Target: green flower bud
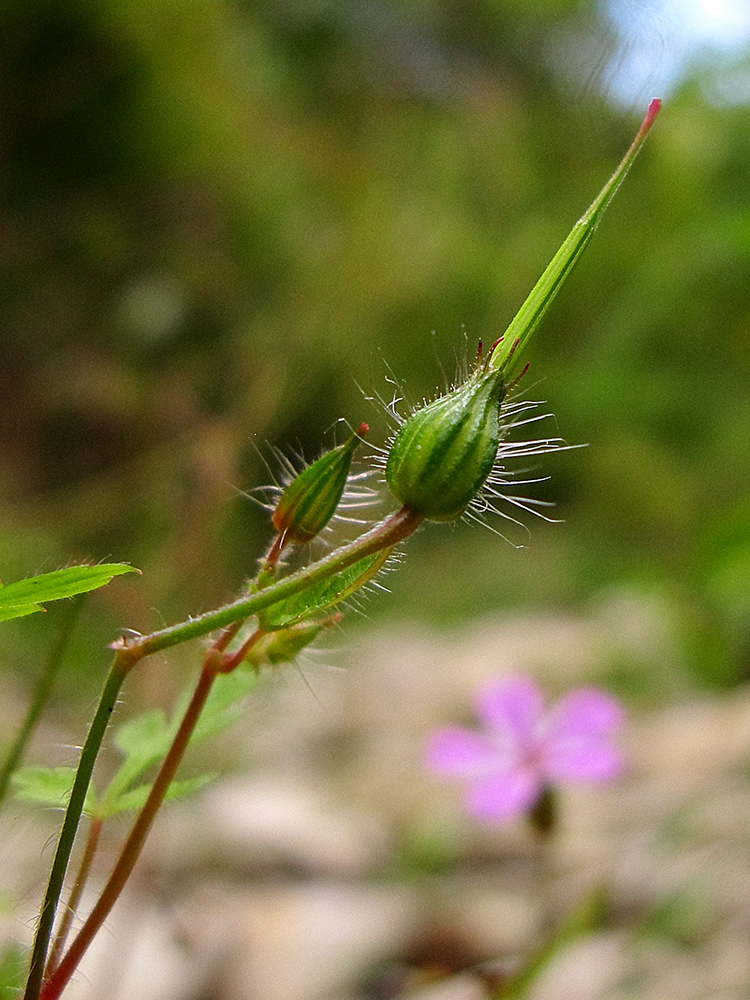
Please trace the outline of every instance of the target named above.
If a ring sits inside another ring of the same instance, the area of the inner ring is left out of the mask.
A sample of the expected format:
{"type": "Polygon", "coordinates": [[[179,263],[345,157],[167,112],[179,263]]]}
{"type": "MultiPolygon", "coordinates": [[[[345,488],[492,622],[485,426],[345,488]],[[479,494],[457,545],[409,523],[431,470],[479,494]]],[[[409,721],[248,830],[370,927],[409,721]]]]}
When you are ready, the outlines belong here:
{"type": "Polygon", "coordinates": [[[299,623],[280,631],[265,636],[249,650],[245,658],[246,663],[254,669],[258,670],[266,665],[274,665],[293,662],[299,653],[317,638],[320,632],[337,624],[341,616],[334,614],[320,620],[299,623]]]}
{"type": "Polygon", "coordinates": [[[326,453],[297,475],[282,493],[272,515],[273,526],[284,540],[301,544],[310,541],[328,524],[340,502],[350,469],[353,452],[369,429],[364,422],[348,441],[326,453]]]}
{"type": "Polygon", "coordinates": [[[503,374],[500,370],[481,367],[462,385],[412,414],[397,433],[386,462],[386,480],[394,496],[405,506],[429,520],[448,521],[460,516],[481,488],[493,467],[499,444],[499,411],[504,392],[503,374]]]}

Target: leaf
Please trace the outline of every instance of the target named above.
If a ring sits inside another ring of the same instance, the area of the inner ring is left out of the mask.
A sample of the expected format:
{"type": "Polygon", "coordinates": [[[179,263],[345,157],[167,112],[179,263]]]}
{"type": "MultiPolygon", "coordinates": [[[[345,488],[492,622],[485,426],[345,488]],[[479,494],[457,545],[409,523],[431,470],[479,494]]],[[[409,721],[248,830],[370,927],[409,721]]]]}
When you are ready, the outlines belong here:
{"type": "MultiPolygon", "coordinates": [[[[105,818],[120,812],[139,810],[143,807],[151,790],[151,784],[141,784],[120,795],[115,801],[108,805],[105,797],[99,809],[99,815],[105,818]]],[[[216,777],[214,772],[187,779],[172,782],[165,796],[165,802],[185,797],[200,789],[216,777]]]]}
{"type": "MultiPolygon", "coordinates": [[[[15,786],[15,797],[21,800],[61,809],[67,806],[75,777],[75,767],[57,767],[47,768],[40,766],[27,766],[12,774],[12,781],[15,786]]],[[[96,812],[96,800],[92,789],[87,794],[84,810],[89,816],[96,812]]]]}
{"type": "Polygon", "coordinates": [[[131,572],[139,572],[136,568],[126,564],[101,564],[93,566],[74,566],[18,581],[5,586],[0,585],[0,619],[27,615],[41,609],[40,604],[44,602],[66,598],[97,589],[109,583],[113,577],[131,572]]]}
{"type": "Polygon", "coordinates": [[[157,708],[132,719],[119,726],[114,734],[114,742],[124,757],[124,761],[111,780],[102,797],[101,803],[102,811],[106,816],[119,811],[118,803],[120,799],[148,768],[158,763],[167,753],[174,737],[175,726],[168,724],[163,712],[157,708]]]}
{"type": "Polygon", "coordinates": [[[163,711],[159,709],[153,709],[127,721],[118,727],[114,735],[114,742],[126,758],[134,762],[145,761],[147,765],[167,752],[173,736],[173,726],[168,724],[163,711]]]}
{"type": "Polygon", "coordinates": [[[7,607],[0,607],[0,621],[24,616],[32,614],[43,609],[41,605],[33,604],[35,605],[22,605],[7,607]]]}
{"type": "Polygon", "coordinates": [[[191,740],[191,745],[220,731],[232,723],[242,714],[244,697],[260,682],[258,676],[248,670],[236,669],[231,673],[217,677],[197,724],[191,740]]]}
{"type": "Polygon", "coordinates": [[[267,631],[272,631],[287,627],[312,616],[346,599],[363,586],[380,570],[393,549],[388,549],[358,561],[346,569],[308,587],[300,592],[261,611],[258,616],[260,627],[267,631]]]}
{"type": "Polygon", "coordinates": [[[5,947],[0,958],[0,1000],[17,1000],[21,993],[27,964],[27,958],[26,949],[17,943],[9,943],[5,947]]]}
{"type": "MultiPolygon", "coordinates": [[[[189,698],[189,693],[180,700],[170,721],[160,709],[151,710],[122,724],[114,733],[114,742],[125,758],[106,789],[97,807],[98,815],[105,817],[123,811],[140,808],[145,802],[150,788],[149,784],[134,785],[150,767],[157,765],[166,755],[172,743],[189,698]]],[[[190,745],[223,729],[236,719],[242,712],[242,699],[257,683],[257,677],[249,672],[237,670],[231,674],[217,677],[191,738],[190,745]]],[[[171,783],[167,798],[183,797],[205,784],[213,776],[204,776],[171,783]]]]}
{"type": "MultiPolygon", "coordinates": [[[[189,698],[189,692],[175,708],[172,719],[167,720],[162,710],[155,709],[129,720],[116,729],[113,740],[125,759],[98,801],[91,787],[87,795],[84,810],[87,815],[105,818],[120,812],[140,809],[147,799],[151,787],[149,783],[136,784],[147,769],[159,763],[168,752],[189,698]]],[[[223,729],[242,713],[242,700],[258,682],[258,677],[248,671],[236,670],[231,674],[217,677],[192,737],[191,744],[223,729]]],[[[76,772],[72,767],[49,768],[33,766],[20,769],[12,777],[17,799],[55,808],[64,808],[68,803],[76,772]]],[[[166,795],[167,799],[183,798],[202,787],[215,776],[207,774],[178,781],[173,781],[166,795]]]]}

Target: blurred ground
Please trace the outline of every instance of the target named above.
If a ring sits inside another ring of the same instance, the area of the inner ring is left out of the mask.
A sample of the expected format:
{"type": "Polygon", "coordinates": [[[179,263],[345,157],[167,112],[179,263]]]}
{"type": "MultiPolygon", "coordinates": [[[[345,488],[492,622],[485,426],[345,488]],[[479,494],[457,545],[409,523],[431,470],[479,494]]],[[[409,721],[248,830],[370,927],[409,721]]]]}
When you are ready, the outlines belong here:
{"type": "MultiPolygon", "coordinates": [[[[170,805],[159,820],[133,882],[89,954],[69,994],[75,1000],[106,996],[112,1000],[383,1000],[390,997],[461,1000],[485,997],[534,952],[553,926],[571,923],[523,994],[535,1000],[665,1000],[742,1000],[750,990],[750,781],[750,697],[744,689],[726,695],[702,696],[675,688],[671,703],[631,708],[626,741],[628,773],[616,786],[563,791],[560,826],[553,849],[545,855],[524,823],[482,828],[462,814],[458,790],[430,780],[421,767],[422,741],[436,724],[470,718],[472,694],[486,679],[521,670],[539,679],[552,696],[577,684],[597,682],[607,661],[636,656],[658,672],[676,652],[655,608],[621,599],[588,619],[533,617],[486,620],[447,636],[419,629],[359,632],[335,658],[343,667],[308,665],[268,677],[248,702],[246,713],[214,750],[196,751],[187,768],[223,761],[231,772],[192,800],[170,805]]],[[[11,804],[3,820],[3,890],[27,901],[5,924],[5,934],[19,935],[40,893],[39,861],[55,819],[11,804]]],[[[101,865],[114,849],[115,836],[102,850],[101,865]]]]}

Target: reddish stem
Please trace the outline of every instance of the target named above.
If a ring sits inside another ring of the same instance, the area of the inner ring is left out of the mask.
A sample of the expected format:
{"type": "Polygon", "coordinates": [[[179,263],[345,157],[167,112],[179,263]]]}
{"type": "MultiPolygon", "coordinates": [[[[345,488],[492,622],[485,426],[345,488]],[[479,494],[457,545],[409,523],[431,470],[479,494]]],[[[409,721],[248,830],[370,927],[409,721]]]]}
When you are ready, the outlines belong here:
{"type": "Polygon", "coordinates": [[[281,553],[287,542],[287,531],[281,531],[276,536],[267,554],[263,564],[263,570],[268,571],[275,569],[280,557],[281,553]]]}
{"type": "MultiPolygon", "coordinates": [[[[225,629],[207,655],[197,684],[171,746],[155,779],[147,800],[138,816],[122,849],[117,862],[94,908],[58,966],[43,986],[40,995],[41,1000],[57,1000],[77,967],[93,938],[110,912],[126,883],[138,859],[155,816],[162,803],[184,754],[221,665],[220,653],[226,646],[239,627],[239,622],[225,629]]],[[[250,638],[256,641],[264,634],[259,630],[250,638]]],[[[249,648],[250,640],[243,647],[249,648]]]]}

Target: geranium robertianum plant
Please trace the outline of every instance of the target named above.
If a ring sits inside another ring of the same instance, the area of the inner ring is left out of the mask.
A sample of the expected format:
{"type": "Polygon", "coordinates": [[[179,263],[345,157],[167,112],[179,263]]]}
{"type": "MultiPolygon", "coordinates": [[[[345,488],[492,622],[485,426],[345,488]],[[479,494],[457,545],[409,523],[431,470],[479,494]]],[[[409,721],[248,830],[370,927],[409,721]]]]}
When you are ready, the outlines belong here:
{"type": "Polygon", "coordinates": [[[342,501],[353,454],[367,428],[364,424],[346,441],[294,476],[278,491],[271,518],[276,534],[256,576],[238,600],[150,635],[126,635],[112,644],[114,659],[74,774],[20,775],[19,789],[28,798],[44,801],[44,780],[53,784],[53,802],[68,802],[36,931],[24,1000],[54,1000],[59,997],[118,897],[137,860],[156,813],[166,796],[180,787],[172,780],[189,742],[223,724],[232,714],[232,688],[221,687],[231,677],[250,677],[262,666],[290,660],[338,617],[335,608],[372,579],[397,547],[425,521],[451,521],[484,504],[483,491],[521,506],[534,502],[503,494],[505,461],[517,454],[539,454],[557,445],[552,441],[510,442],[508,431],[529,421],[518,418],[528,404],[514,402],[510,396],[518,379],[523,350],[593,233],[601,216],[631,166],[661,105],[654,99],[628,152],[595,201],[574,227],[503,335],[484,356],[480,347],[475,365],[462,383],[405,418],[385,453],[385,480],[400,508],[352,541],[293,572],[286,572],[282,556],[292,546],[303,546],[323,531],[342,501]],[[189,640],[212,635],[191,700],[171,721],[152,713],[121,728],[115,739],[125,761],[106,790],[96,795],[91,787],[92,771],[121,688],[130,671],[146,657],[189,640]],[[62,918],[55,932],[55,920],[75,838],[84,812],[90,819],[87,843],[66,911],[70,913],[78,902],[103,822],[110,814],[132,808],[137,816],[95,905],[68,946],[69,918],[62,918]],[[162,761],[152,782],[143,781],[144,771],[162,761]]]}

